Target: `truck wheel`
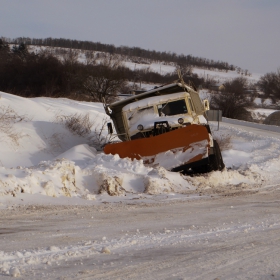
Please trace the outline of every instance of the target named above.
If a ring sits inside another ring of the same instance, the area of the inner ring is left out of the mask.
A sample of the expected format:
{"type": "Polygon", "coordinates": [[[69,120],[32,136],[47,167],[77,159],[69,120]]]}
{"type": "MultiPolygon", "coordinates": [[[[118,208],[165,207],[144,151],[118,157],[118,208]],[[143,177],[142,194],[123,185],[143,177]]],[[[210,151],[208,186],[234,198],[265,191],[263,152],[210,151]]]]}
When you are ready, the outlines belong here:
{"type": "Polygon", "coordinates": [[[215,171],[219,170],[221,171],[225,166],[222,157],[220,149],[218,144],[216,140],[214,140],[214,154],[210,155],[209,158],[210,161],[209,166],[210,171],[214,170],[215,171]]]}
{"type": "Polygon", "coordinates": [[[214,140],[214,145],[213,149],[214,153],[213,154],[209,156],[209,163],[205,165],[200,166],[196,166],[192,167],[192,172],[193,170],[194,174],[202,174],[207,173],[213,171],[218,171],[216,170],[222,171],[225,166],[222,157],[220,149],[218,144],[216,140],[214,140]]]}

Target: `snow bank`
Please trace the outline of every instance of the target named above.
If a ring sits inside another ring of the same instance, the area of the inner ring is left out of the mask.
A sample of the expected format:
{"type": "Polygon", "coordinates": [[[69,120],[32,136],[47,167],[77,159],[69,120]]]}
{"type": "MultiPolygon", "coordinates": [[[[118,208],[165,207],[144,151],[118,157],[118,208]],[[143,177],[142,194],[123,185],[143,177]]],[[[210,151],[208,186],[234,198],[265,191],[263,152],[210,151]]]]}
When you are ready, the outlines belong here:
{"type": "Polygon", "coordinates": [[[56,160],[54,161],[42,162],[37,166],[29,168],[20,167],[16,168],[10,168],[10,169],[3,167],[0,170],[0,196],[10,195],[15,196],[20,193],[34,194],[38,193],[54,197],[57,197],[62,195],[71,197],[77,195],[81,190],[76,186],[75,179],[76,168],[73,162],[66,160],[56,160]]]}
{"type": "MultiPolygon", "coordinates": [[[[98,103],[79,102],[66,99],[39,98],[27,99],[5,93],[1,93],[2,106],[10,108],[20,116],[26,116],[24,120],[12,124],[13,133],[19,136],[17,144],[11,142],[4,130],[0,131],[0,136],[2,141],[0,149],[1,160],[0,175],[0,200],[3,206],[6,202],[17,201],[16,198],[29,195],[38,201],[38,196],[51,197],[63,200],[63,198],[82,199],[86,201],[97,200],[102,196],[102,201],[108,201],[112,197],[118,197],[118,201],[134,196],[141,198],[151,195],[174,194],[197,194],[201,192],[219,192],[227,190],[256,190],[268,184],[279,184],[278,174],[280,167],[280,138],[278,133],[260,130],[256,128],[267,128],[268,126],[228,120],[221,121],[219,132],[216,124],[212,122],[214,137],[222,139],[224,135],[229,135],[230,144],[221,148],[226,168],[223,172],[215,172],[194,177],[189,177],[167,171],[164,164],[172,164],[167,153],[159,156],[157,160],[158,166],[145,166],[142,160],[121,159],[118,155],[106,155],[102,152],[97,152],[95,148],[89,145],[93,133],[84,138],[70,132],[63,124],[56,121],[58,115],[81,114],[89,113],[90,118],[100,124],[106,116],[102,104],[98,103]],[[236,122],[244,126],[236,126],[236,122]]],[[[179,154],[177,160],[182,161],[179,154]]]]}
{"type": "Polygon", "coordinates": [[[43,161],[36,166],[30,167],[5,168],[5,167],[0,168],[0,196],[5,196],[7,195],[15,197],[20,193],[35,194],[40,194],[55,197],[65,196],[70,197],[79,197],[87,199],[95,199],[95,195],[105,193],[111,195],[124,196],[128,193],[140,194],[141,193],[158,194],[168,192],[184,192],[192,187],[183,178],[179,173],[172,173],[167,171],[163,168],[154,168],[146,167],[142,161],[126,159],[122,159],[117,155],[106,155],[102,153],[98,154],[95,149],[86,145],[79,145],[62,154],[51,161],[43,161]]]}

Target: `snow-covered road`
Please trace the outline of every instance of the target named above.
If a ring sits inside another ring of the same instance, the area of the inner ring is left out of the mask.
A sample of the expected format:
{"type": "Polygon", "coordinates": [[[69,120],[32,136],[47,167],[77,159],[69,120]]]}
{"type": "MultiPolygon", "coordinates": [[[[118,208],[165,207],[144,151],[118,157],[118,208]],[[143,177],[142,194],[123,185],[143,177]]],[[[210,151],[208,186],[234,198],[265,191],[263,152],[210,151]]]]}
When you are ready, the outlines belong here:
{"type": "Polygon", "coordinates": [[[0,268],[0,279],[8,279],[8,275],[21,277],[25,279],[280,279],[280,218],[279,214],[280,194],[280,187],[270,192],[233,196],[201,198],[197,200],[183,200],[158,203],[105,204],[97,206],[43,206],[16,207],[1,211],[0,268]]]}
{"type": "MultiPolygon", "coordinates": [[[[231,124],[229,125],[234,128],[244,130],[257,134],[257,135],[274,137],[279,138],[280,138],[280,128],[279,126],[269,125],[264,125],[262,124],[249,122],[232,119],[223,118],[223,123],[231,124]]],[[[218,127],[218,123],[215,123],[215,126],[218,127]]]]}

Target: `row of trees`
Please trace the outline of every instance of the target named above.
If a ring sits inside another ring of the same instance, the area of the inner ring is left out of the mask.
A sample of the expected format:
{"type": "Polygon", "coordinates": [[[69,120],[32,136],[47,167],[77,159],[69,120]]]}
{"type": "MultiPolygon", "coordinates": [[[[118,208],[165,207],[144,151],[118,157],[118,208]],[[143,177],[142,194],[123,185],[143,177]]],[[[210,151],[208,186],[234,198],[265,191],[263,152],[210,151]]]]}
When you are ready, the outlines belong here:
{"type": "MultiPolygon", "coordinates": [[[[246,110],[253,105],[253,101],[256,96],[256,90],[248,91],[249,86],[246,78],[241,77],[235,79],[231,81],[227,81],[224,85],[224,89],[212,95],[211,102],[211,107],[214,109],[219,109],[223,111],[223,116],[230,118],[244,120],[251,120],[251,114],[246,110]]],[[[263,100],[270,98],[274,104],[280,101],[280,69],[278,69],[277,72],[271,72],[263,75],[255,86],[257,88],[262,92],[261,99],[263,100]]]]}
{"type": "Polygon", "coordinates": [[[36,97],[40,96],[59,97],[66,97],[86,100],[90,98],[96,100],[100,100],[102,95],[109,94],[109,98],[115,96],[118,88],[112,85],[112,81],[118,80],[118,87],[126,85],[125,70],[120,64],[113,64],[112,59],[105,59],[98,65],[93,64],[87,65],[78,62],[76,54],[71,51],[66,54],[63,59],[59,59],[47,52],[41,52],[37,54],[29,53],[23,43],[10,49],[8,45],[2,40],[0,40],[0,90],[26,97],[36,97]],[[92,77],[104,83],[99,89],[89,91],[87,80],[92,77]]]}
{"type": "MultiPolygon", "coordinates": [[[[253,101],[258,95],[256,90],[247,90],[251,87],[249,87],[248,80],[244,77],[240,77],[224,83],[224,88],[218,92],[213,94],[210,103],[210,107],[213,109],[218,109],[222,110],[224,118],[225,117],[236,119],[252,121],[252,118],[250,113],[247,109],[254,105],[253,101]]],[[[261,77],[259,81],[254,87],[262,91],[261,99],[264,100],[268,98],[272,100],[273,103],[277,103],[280,99],[280,69],[275,72],[268,73],[261,77]]]]}
{"type": "MultiPolygon", "coordinates": [[[[144,69],[131,70],[123,66],[121,56],[103,53],[102,55],[97,55],[92,52],[86,52],[86,63],[78,63],[78,50],[70,49],[60,54],[60,58],[48,51],[42,51],[38,53],[29,53],[24,43],[13,46],[12,50],[7,43],[0,39],[0,90],[5,91],[26,97],[50,96],[51,97],[65,97],[83,100],[101,101],[112,102],[116,97],[117,93],[122,92],[130,92],[133,88],[131,84],[144,82],[148,83],[161,84],[172,82],[178,78],[176,71],[170,74],[164,75],[144,69]]],[[[223,116],[233,118],[246,120],[250,120],[250,115],[246,108],[252,106],[253,96],[248,94],[248,80],[244,77],[240,77],[226,82],[223,90],[212,95],[211,106],[214,109],[219,109],[223,111],[223,116]]],[[[280,69],[275,73],[268,73],[261,77],[257,85],[264,93],[264,98],[270,98],[275,102],[280,99],[280,69]]],[[[192,73],[192,67],[186,64],[178,65],[176,70],[180,69],[186,81],[190,80],[196,85],[201,85],[205,87],[209,86],[216,81],[205,80],[192,73]]]]}
{"type": "MultiPolygon", "coordinates": [[[[23,37],[19,37],[14,39],[4,38],[8,43],[18,44],[23,43],[27,45],[47,46],[67,48],[84,50],[88,50],[104,52],[112,54],[117,54],[126,56],[131,57],[138,57],[143,59],[147,59],[151,61],[159,61],[169,63],[173,63],[181,65],[190,65],[202,68],[209,69],[218,69],[222,71],[235,70],[238,68],[233,65],[226,62],[213,60],[200,57],[196,57],[191,55],[178,54],[169,52],[161,52],[153,50],[148,50],[137,47],[131,47],[123,46],[117,47],[112,44],[103,44],[99,42],[95,42],[74,40],[59,38],[47,38],[43,39],[23,37]]],[[[243,72],[247,74],[248,70],[244,71],[237,67],[243,72]]]]}
{"type": "MultiPolygon", "coordinates": [[[[78,51],[70,49],[61,56],[58,57],[46,50],[38,53],[29,53],[24,43],[10,49],[7,43],[0,39],[0,90],[26,97],[37,97],[41,96],[58,97],[65,97],[83,100],[101,101],[112,102],[116,97],[118,92],[128,92],[133,89],[133,84],[144,82],[147,83],[157,83],[162,84],[172,82],[178,78],[177,72],[165,75],[150,71],[149,69],[138,69],[134,71],[127,68],[122,64],[122,58],[118,55],[104,54],[101,56],[92,56],[92,52],[88,52],[86,62],[81,64],[78,60],[78,51]]],[[[187,79],[191,79],[194,83],[199,84],[203,83],[203,79],[191,73],[191,68],[185,67],[181,67],[183,73],[187,79]]]]}
{"type": "MultiPolygon", "coordinates": [[[[78,52],[75,50],[69,50],[59,59],[52,54],[46,51],[37,54],[29,53],[23,43],[10,49],[8,45],[0,39],[0,90],[9,92],[26,97],[37,97],[41,96],[58,97],[65,97],[83,100],[103,101],[110,102],[114,101],[118,92],[129,92],[132,88],[128,85],[128,81],[152,83],[158,83],[162,84],[176,80],[178,76],[176,72],[166,75],[161,75],[158,73],[152,72],[147,69],[138,69],[133,71],[123,66],[120,57],[115,55],[105,55],[97,61],[97,57],[91,56],[87,57],[87,63],[82,64],[78,62],[78,52]]],[[[223,116],[232,118],[247,119],[249,115],[245,108],[251,105],[250,99],[245,98],[245,89],[248,87],[246,78],[242,77],[225,83],[225,90],[212,95],[211,107],[223,110],[223,116]]],[[[206,85],[205,81],[192,73],[192,68],[188,67],[178,66],[176,70],[180,70],[185,80],[189,79],[197,85],[203,84],[206,85]]]]}

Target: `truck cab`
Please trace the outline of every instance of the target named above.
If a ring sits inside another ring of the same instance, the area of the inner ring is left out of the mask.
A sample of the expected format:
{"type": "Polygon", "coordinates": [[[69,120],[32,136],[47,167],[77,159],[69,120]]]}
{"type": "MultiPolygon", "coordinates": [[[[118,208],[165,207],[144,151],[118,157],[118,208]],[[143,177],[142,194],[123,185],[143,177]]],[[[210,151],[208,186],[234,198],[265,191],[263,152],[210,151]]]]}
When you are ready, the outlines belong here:
{"type": "Polygon", "coordinates": [[[182,92],[160,96],[151,97],[125,105],[122,109],[122,115],[128,136],[131,140],[139,138],[150,137],[150,136],[158,133],[159,125],[155,127],[155,123],[163,125],[166,124],[164,129],[173,130],[189,124],[195,124],[208,123],[203,115],[197,115],[190,95],[188,92],[182,92]]]}
{"type": "Polygon", "coordinates": [[[114,122],[116,134],[122,142],[120,143],[109,143],[104,148],[104,152],[108,154],[118,154],[121,158],[142,159],[144,163],[153,166],[160,165],[171,171],[188,173],[190,171],[196,173],[203,173],[215,170],[222,170],[224,165],[220,150],[217,141],[213,140],[212,134],[206,118],[206,111],[209,110],[209,104],[207,100],[202,101],[199,96],[198,92],[192,87],[185,84],[182,79],[174,83],[155,88],[152,90],[135,95],[123,100],[104,106],[106,112],[114,122]]]}
{"type": "Polygon", "coordinates": [[[171,130],[176,129],[189,124],[207,124],[206,115],[205,113],[207,108],[201,100],[197,92],[192,87],[179,82],[161,86],[154,89],[105,106],[106,113],[108,114],[113,121],[118,137],[123,141],[131,140],[144,137],[149,137],[156,133],[154,124],[157,122],[160,123],[168,122],[168,129],[171,130]]]}

